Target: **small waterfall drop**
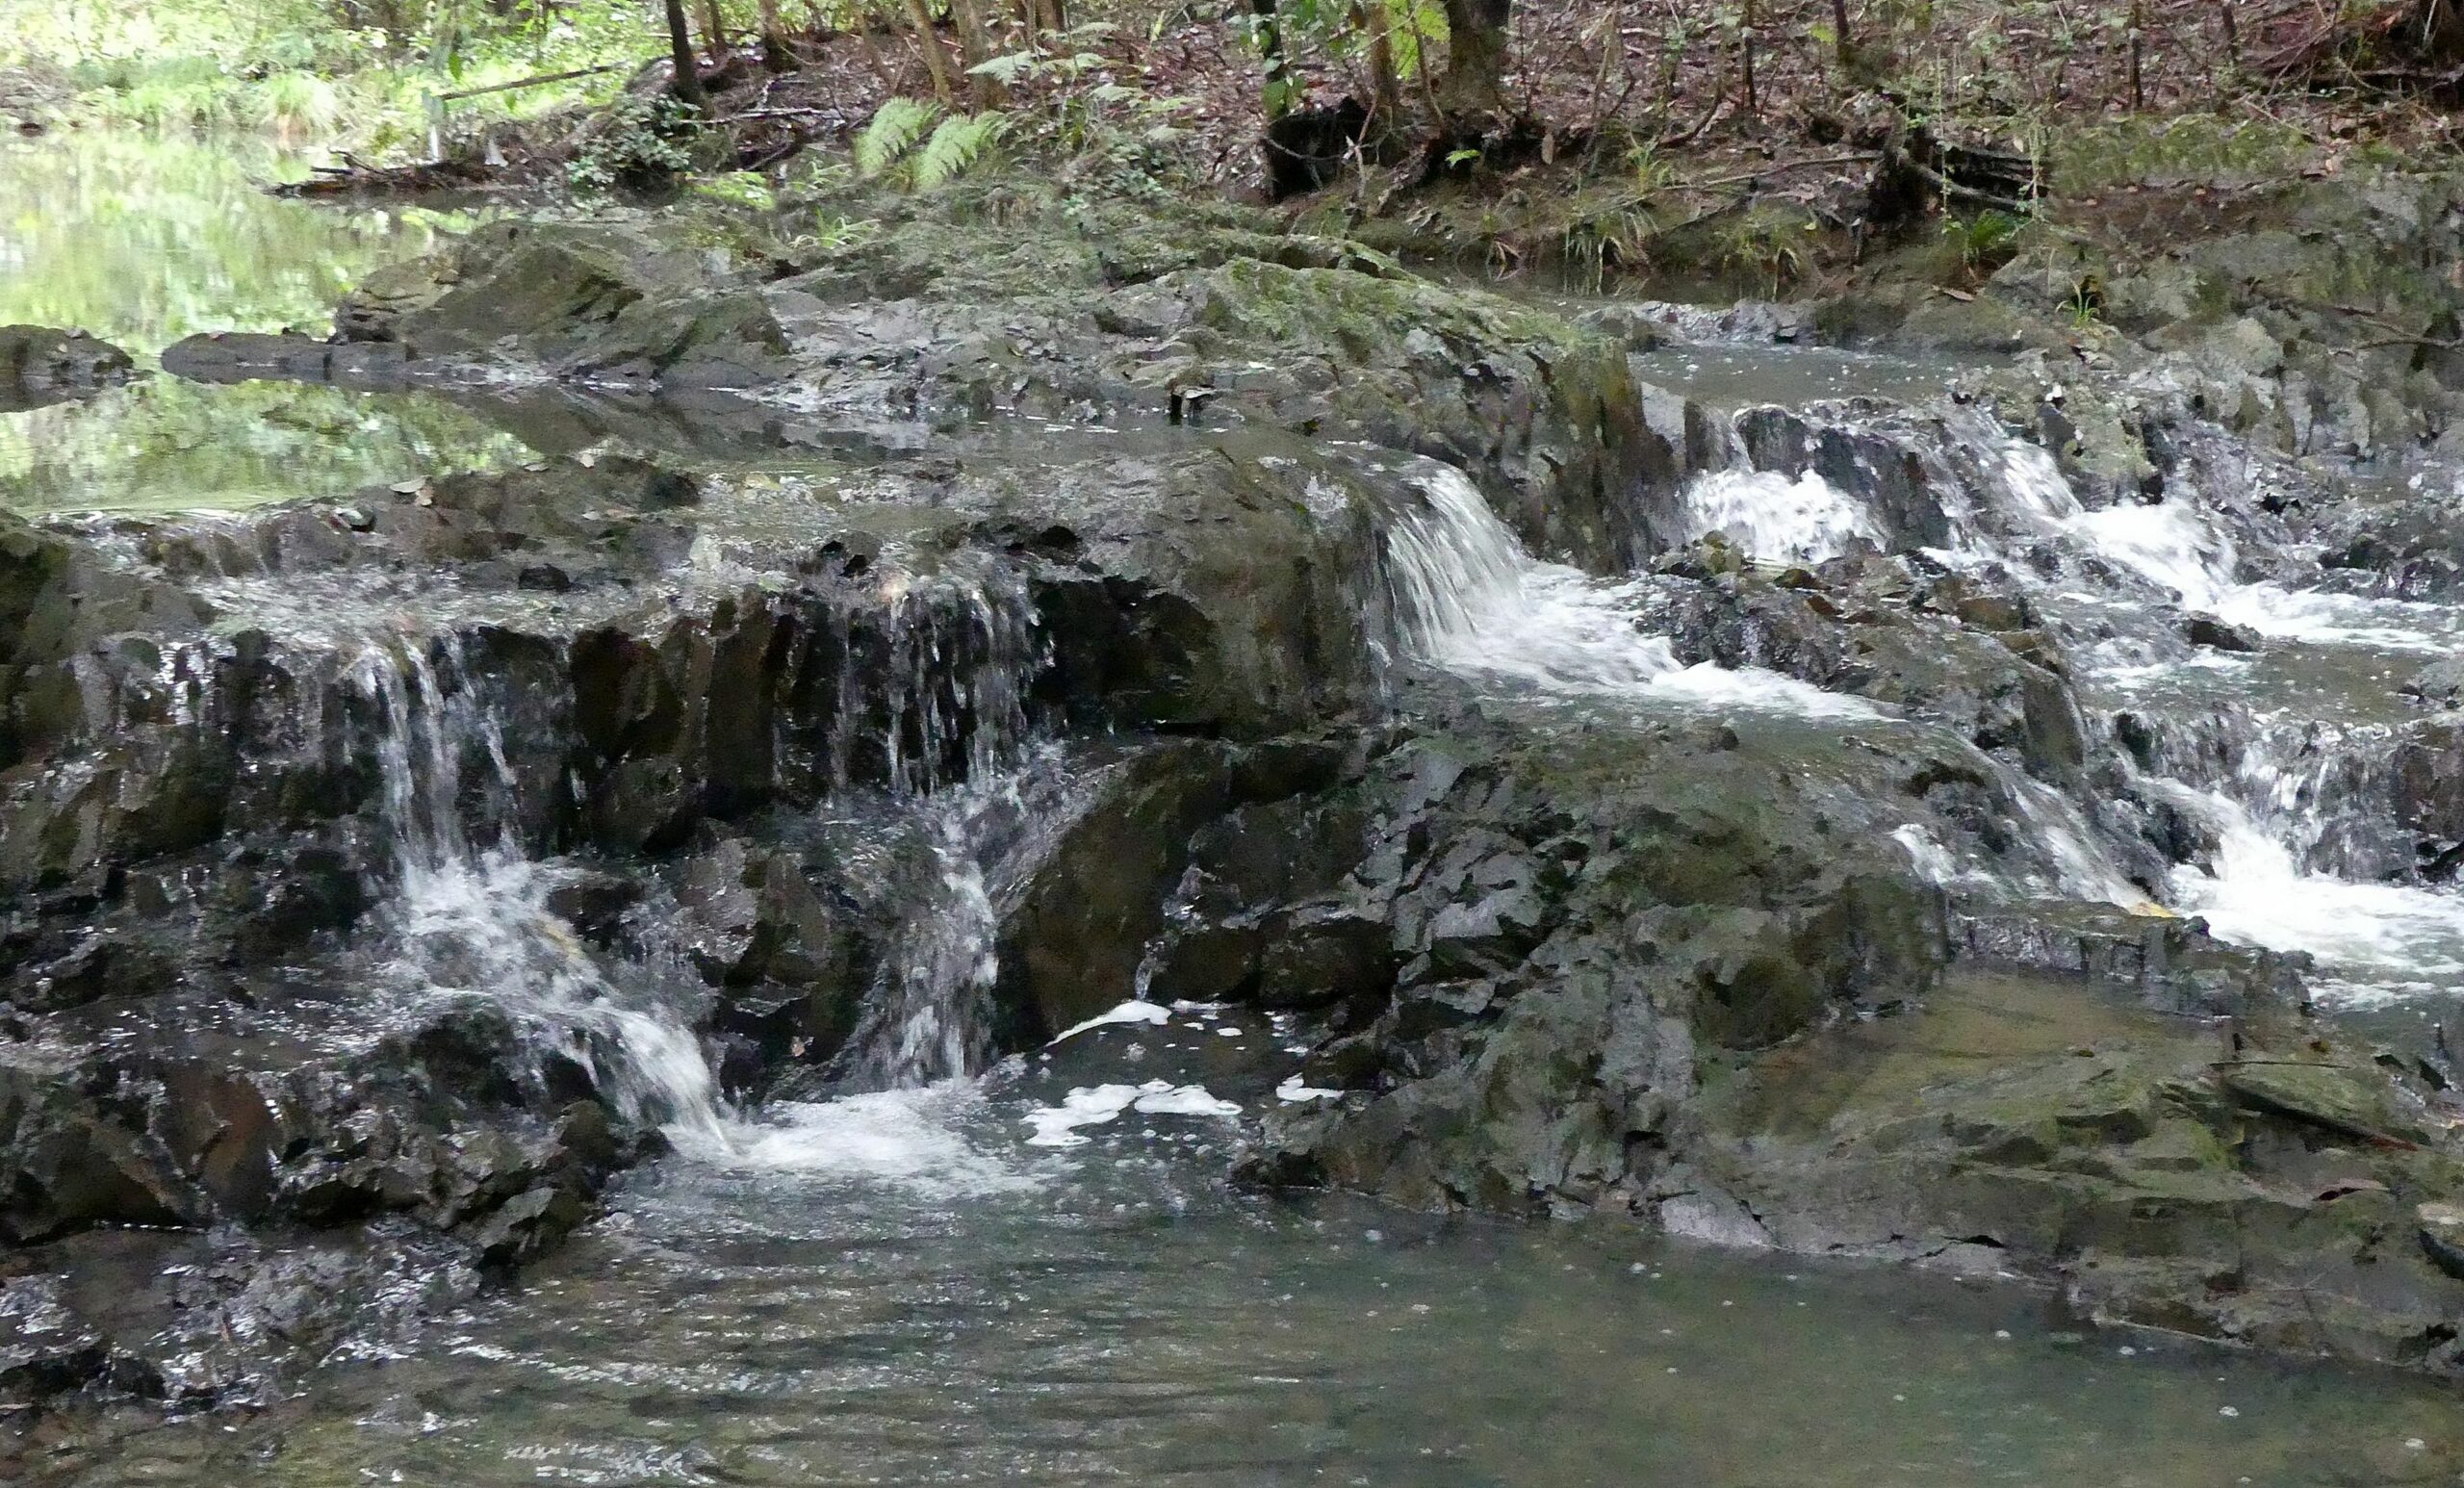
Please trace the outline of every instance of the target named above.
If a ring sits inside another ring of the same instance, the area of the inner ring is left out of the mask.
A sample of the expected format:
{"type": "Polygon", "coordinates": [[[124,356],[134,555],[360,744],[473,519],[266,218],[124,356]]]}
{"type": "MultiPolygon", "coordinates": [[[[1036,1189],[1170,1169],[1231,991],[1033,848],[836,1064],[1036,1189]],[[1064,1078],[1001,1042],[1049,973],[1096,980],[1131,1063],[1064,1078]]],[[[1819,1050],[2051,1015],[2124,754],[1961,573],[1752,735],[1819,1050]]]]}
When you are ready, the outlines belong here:
{"type": "Polygon", "coordinates": [[[1810,469],[1795,476],[1740,466],[1705,474],[1691,481],[1682,499],[1689,539],[1719,532],[1757,559],[1777,563],[1812,564],[1839,556],[1860,547],[1878,550],[1887,546],[1888,534],[1862,504],[1810,469]]]}
{"type": "Polygon", "coordinates": [[[488,762],[487,793],[506,811],[517,788],[498,721],[468,686],[460,654],[448,644],[440,667],[419,647],[371,649],[359,660],[354,679],[384,720],[375,747],[382,783],[381,816],[400,872],[396,976],[418,994],[481,1000],[511,1017],[535,1066],[567,1059],[588,1071],[593,1087],[632,1122],[662,1127],[682,1144],[712,1147],[725,1142],[717,1083],[695,1034],[674,1006],[677,988],[647,966],[638,986],[624,985],[587,952],[549,905],[553,874],[526,857],[508,831],[483,845],[475,841],[462,810],[464,760],[475,753],[488,762]]]}
{"type": "Polygon", "coordinates": [[[958,1078],[982,1070],[992,1053],[991,1001],[998,916],[985,875],[982,818],[1015,789],[996,779],[953,791],[921,808],[932,863],[921,906],[907,917],[880,972],[864,1016],[834,1069],[840,1083],[859,1090],[896,1090],[958,1078]]]}
{"type": "Polygon", "coordinates": [[[1609,697],[1643,702],[1768,709],[1816,717],[1871,718],[1878,712],[1862,700],[1822,690],[1772,671],[1681,664],[1668,639],[1645,629],[1636,582],[1615,582],[1532,557],[1495,514],[1470,478],[1451,467],[1425,460],[1415,467],[1416,500],[1395,516],[1386,532],[1386,576],[1404,649],[1421,659],[1455,673],[1546,695],[1609,697]]]}

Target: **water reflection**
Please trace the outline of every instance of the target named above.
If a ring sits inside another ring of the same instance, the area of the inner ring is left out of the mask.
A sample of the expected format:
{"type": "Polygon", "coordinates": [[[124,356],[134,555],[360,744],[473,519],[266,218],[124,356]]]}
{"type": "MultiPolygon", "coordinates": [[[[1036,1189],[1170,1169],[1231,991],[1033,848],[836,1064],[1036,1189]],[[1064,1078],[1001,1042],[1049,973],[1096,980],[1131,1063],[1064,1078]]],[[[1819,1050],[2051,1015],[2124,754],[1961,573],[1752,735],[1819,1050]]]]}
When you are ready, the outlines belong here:
{"type": "Polygon", "coordinates": [[[233,508],[306,495],[338,495],[425,475],[501,466],[530,457],[527,445],[486,420],[441,398],[412,394],[370,394],[324,386],[269,383],[207,386],[158,375],[82,402],[68,402],[0,418],[0,504],[30,511],[233,508]]]}
{"type": "MultiPolygon", "coordinates": [[[[201,1424],[131,1442],[72,1483],[250,1481],[277,1485],[384,1481],[500,1488],[542,1481],[650,1484],[1168,1483],[1219,1488],[1321,1482],[1451,1488],[1920,1488],[1992,1483],[2033,1488],[2206,1488],[2449,1481],[2464,1430],[2448,1390],[2431,1382],[2303,1370],[2173,1340],[2073,1332],[2022,1294],[1889,1270],[1691,1250],[1622,1227],[1522,1226],[1419,1216],[1347,1198],[1262,1201],[1220,1187],[1227,1123],[1206,1116],[1128,1116],[1064,1156],[1021,1142],[1022,1117],[1064,1098],[1068,1077],[1014,1086],[896,1092],[897,1110],[806,1107],[799,1130],[860,1144],[863,1158],[801,1172],[672,1161],[635,1175],[608,1217],[508,1296],[481,1301],[414,1351],[330,1368],[299,1400],[235,1433],[201,1424]]],[[[1220,1041],[1180,1021],[1135,1037],[1220,1041]]]]}
{"type": "Polygon", "coordinates": [[[202,331],[293,327],[321,336],[339,297],[380,262],[426,251],[467,222],[450,214],[396,207],[327,207],[267,195],[265,182],[303,178],[317,154],[281,150],[262,139],[90,130],[24,140],[0,139],[0,322],[82,327],[145,357],[186,335],[202,331]]]}
{"type": "MultiPolygon", "coordinates": [[[[417,208],[313,205],[267,195],[264,184],[306,175],[312,156],[259,140],[91,130],[0,143],[0,321],[85,328],[149,362],[166,346],[192,333],[228,329],[326,332],[338,298],[379,263],[432,250],[468,219],[417,208]]],[[[0,505],[23,510],[228,508],[302,496],[340,496],[376,483],[527,458],[528,447],[490,420],[440,398],[267,383],[207,388],[158,374],[92,398],[0,413],[0,505]]]]}

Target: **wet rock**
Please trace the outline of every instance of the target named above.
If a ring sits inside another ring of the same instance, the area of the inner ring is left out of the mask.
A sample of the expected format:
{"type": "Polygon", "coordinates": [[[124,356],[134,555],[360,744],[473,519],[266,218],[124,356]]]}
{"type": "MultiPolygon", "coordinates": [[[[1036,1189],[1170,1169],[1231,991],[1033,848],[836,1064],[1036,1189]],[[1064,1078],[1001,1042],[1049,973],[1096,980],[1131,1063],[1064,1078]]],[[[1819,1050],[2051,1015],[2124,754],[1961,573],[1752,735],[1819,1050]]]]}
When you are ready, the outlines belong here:
{"type": "Polygon", "coordinates": [[[2169,1025],[2070,986],[1978,977],[1937,995],[1919,1015],[1836,1029],[1726,1086],[1704,1106],[1710,1177],[1748,1205],[1781,1246],[1921,1258],[1956,1241],[1989,1240],[2004,1268],[2059,1277],[2093,1315],[2286,1347],[2335,1346],[2394,1362],[2426,1362],[2422,1339],[2447,1303],[2416,1252],[2383,1247],[2389,1207],[2438,1192],[2459,1172],[2452,1159],[2403,1143],[2354,1146],[2344,1123],[2387,1120],[2363,1066],[2332,1075],[2332,1091],[2301,1079],[2268,1086],[2264,1101],[2238,1081],[2305,1047],[2244,1027],[2242,1057],[2216,1074],[2221,1030],[2195,1022],[2169,1025]]]}
{"type": "Polygon", "coordinates": [[[64,1297],[61,1280],[55,1276],[36,1274],[0,1281],[0,1393],[17,1408],[101,1385],[141,1392],[145,1382],[143,1367],[137,1362],[116,1357],[107,1340],[85,1324],[64,1297]]]}
{"type": "Polygon", "coordinates": [[[2423,841],[2428,860],[2445,855],[2448,845],[2464,841],[2464,726],[2456,723],[2450,714],[2418,722],[2399,737],[2392,756],[2392,787],[2397,820],[2423,841]]]}
{"type": "Polygon", "coordinates": [[[870,979],[874,949],[843,905],[826,901],[795,855],[730,839],[684,864],[675,895],[685,915],[680,929],[685,950],[717,992],[714,1027],[748,1040],[761,1067],[828,1062],[854,1030],[870,979]]]}
{"type": "Polygon", "coordinates": [[[1306,1009],[1337,1004],[1373,1004],[1384,998],[1393,987],[1399,963],[1390,929],[1383,921],[1342,903],[1300,909],[1265,928],[1257,957],[1256,985],[1246,996],[1269,1009],[1306,1009]]]}
{"type": "Polygon", "coordinates": [[[1191,834],[1231,804],[1232,759],[1219,746],[1194,741],[1164,745],[1130,761],[1070,828],[1026,890],[1017,911],[1005,921],[999,944],[997,996],[1047,1037],[1131,998],[1145,949],[1163,928],[1165,899],[1185,869],[1191,834]]]}
{"type": "Polygon", "coordinates": [[[102,1225],[153,1226],[188,1223],[197,1206],[141,1136],[113,1121],[31,1051],[0,1051],[0,1232],[17,1244],[102,1225]]]}
{"type": "Polygon", "coordinates": [[[2415,1212],[2423,1250],[2441,1271],[2459,1280],[2464,1280],[2464,1206],[2447,1202],[2421,1204],[2415,1212]]]}
{"type": "MultiPolygon", "coordinates": [[[[1072,534],[1066,553],[1031,552],[1031,592],[1052,656],[1036,688],[1079,720],[1107,719],[1138,727],[1258,738],[1355,710],[1373,694],[1373,514],[1388,502],[1409,499],[1409,462],[1332,463],[1300,442],[1260,431],[1217,436],[1194,457],[1116,459],[1073,470],[1029,474],[1041,511],[1072,534]]],[[[1012,492],[1020,475],[1007,472],[961,482],[969,491],[983,478],[1005,514],[1026,505],[1012,492]]]]}
{"type": "Polygon", "coordinates": [[[396,345],[374,346],[331,343],[294,333],[216,332],[192,335],[164,349],[162,360],[166,372],[195,381],[224,383],[274,378],[384,388],[402,385],[412,373],[405,348],[396,345]]]}
{"type": "Polygon", "coordinates": [[[2223,1074],[2222,1087],[2238,1101],[2285,1119],[2309,1123],[2328,1132],[2369,1142],[2419,1142],[2426,1134],[2397,1109],[2390,1082],[2374,1067],[2348,1068],[2323,1063],[2279,1059],[2240,1063],[2223,1074]]]}
{"type": "Polygon", "coordinates": [[[475,1231],[472,1241],[482,1264],[497,1267],[514,1267],[551,1248],[585,1218],[587,1210],[579,1194],[565,1187],[543,1186],[529,1189],[498,1207],[475,1231]]]}
{"type": "Polygon", "coordinates": [[[2404,688],[2406,694],[2426,703],[2445,707],[2453,707],[2464,702],[2464,660],[2450,659],[2435,662],[2423,669],[2404,688]]]}
{"type": "Polygon", "coordinates": [[[2224,621],[2213,616],[2193,613],[2184,620],[2184,635],[2193,645],[2231,653],[2253,653],[2263,649],[2264,643],[2259,633],[2250,628],[2224,621]]]}
{"type": "Polygon", "coordinates": [[[608,224],[546,224],[506,220],[477,229],[439,258],[386,269],[347,299],[336,316],[338,343],[399,345],[420,358],[524,361],[556,375],[700,389],[752,387],[780,380],[789,372],[787,337],[762,295],[740,281],[713,283],[704,254],[660,244],[639,231],[608,224]]]}

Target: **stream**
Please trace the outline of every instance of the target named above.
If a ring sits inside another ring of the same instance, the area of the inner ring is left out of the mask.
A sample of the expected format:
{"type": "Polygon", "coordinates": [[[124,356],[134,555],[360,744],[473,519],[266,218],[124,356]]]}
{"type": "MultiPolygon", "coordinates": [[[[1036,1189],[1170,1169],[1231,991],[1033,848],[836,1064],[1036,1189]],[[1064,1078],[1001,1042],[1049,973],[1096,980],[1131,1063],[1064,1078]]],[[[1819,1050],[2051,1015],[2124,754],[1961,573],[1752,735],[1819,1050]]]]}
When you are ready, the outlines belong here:
{"type": "MultiPolygon", "coordinates": [[[[601,1215],[548,1259],[416,1329],[344,1349],[244,1420],[106,1411],[61,1436],[47,1469],[60,1483],[773,1484],[965,1482],[1882,1488],[1970,1484],[2161,1488],[2401,1482],[2464,1450],[2451,1386],[2239,1352],[2162,1333],[2092,1329],[2020,1288],[1889,1269],[1717,1250],[1609,1225],[1432,1218],[1347,1197],[1265,1198],[1226,1184],[1224,1170],[1259,1112],[1305,1100],[1288,1017],[1237,1007],[1136,1003],[1031,1055],[984,1059],[992,910],[1110,758],[1034,738],[1019,699],[1035,667],[1017,593],[962,572],[920,593],[879,712],[893,719],[887,781],[805,824],[850,862],[921,861],[910,929],[834,1077],[854,1093],[741,1108],[726,1098],[684,1013],[701,993],[680,949],[619,968],[576,944],[547,908],[575,865],[527,859],[470,790],[462,761],[490,758],[510,803],[521,742],[469,680],[394,643],[423,596],[328,593],[234,574],[217,593],[360,651],[353,686],[383,729],[383,824],[404,872],[389,958],[299,967],[303,995],[492,1001],[541,1057],[583,1060],[628,1115],[666,1127],[672,1152],[618,1180],[601,1215]],[[936,778],[941,758],[966,760],[962,789],[936,778]]],[[[2025,901],[2048,895],[2204,914],[2224,938],[2318,957],[2316,996],[2358,1026],[2404,1031],[2464,993],[2464,904],[2451,887],[2382,882],[2342,823],[2366,794],[2338,764],[2393,727],[2392,686],[2464,638],[2456,609],[2290,588],[2245,563],[2225,519],[2193,502],[2088,512],[2035,448],[1950,418],[1910,448],[1958,470],[1974,504],[1917,541],[1816,475],[1722,471],[1687,492],[1688,520],[1770,564],[1815,563],[1861,544],[1923,552],[1943,569],[2022,570],[2048,623],[2096,640],[2082,694],[2141,721],[2146,787],[2204,828],[2206,849],[2160,885],[2134,885],[2113,854],[2112,802],[2071,802],[2016,776],[2001,782],[2037,819],[2007,861],[1963,860],[1912,826],[1900,841],[1936,882],[2025,901]],[[2256,630],[2262,650],[2227,654],[2180,642],[2183,608],[2256,630]]],[[[189,383],[160,372],[89,401],[0,414],[0,502],[29,514],[226,511],[467,470],[505,470],[617,438],[691,460],[762,526],[801,479],[843,476],[777,415],[550,396],[189,383]]],[[[303,205],[256,190],[298,163],[201,141],[84,133],[0,146],[0,321],[81,325],[147,358],[194,330],[322,330],[333,301],[371,268],[469,228],[473,216],[303,205]]],[[[1680,657],[1644,589],[1530,557],[1461,475],[1434,466],[1391,531],[1389,585],[1413,664],[1532,729],[1581,731],[1727,718],[1751,747],[1894,751],[1934,736],[1904,711],[1752,667],[1680,657]]],[[[1721,406],[1927,397],[1953,368],[1711,346],[1644,353],[1638,371],[1721,406]]],[[[169,1253],[132,1234],[128,1276],[149,1276],[169,1253]]]]}

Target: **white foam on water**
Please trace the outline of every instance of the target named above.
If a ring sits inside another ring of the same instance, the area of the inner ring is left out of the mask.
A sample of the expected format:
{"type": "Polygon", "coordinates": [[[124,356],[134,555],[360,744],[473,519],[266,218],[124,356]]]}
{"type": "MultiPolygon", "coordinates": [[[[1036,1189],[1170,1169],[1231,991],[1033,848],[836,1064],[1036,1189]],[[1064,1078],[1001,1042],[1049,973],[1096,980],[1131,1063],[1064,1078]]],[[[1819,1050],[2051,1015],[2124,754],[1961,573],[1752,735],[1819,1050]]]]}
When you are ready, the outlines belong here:
{"type": "Polygon", "coordinates": [[[1663,674],[1645,684],[1652,695],[1718,709],[1756,708],[1784,712],[1810,718],[1839,720],[1873,720],[1886,716],[1881,708],[1864,699],[1828,691],[1777,672],[1754,667],[1730,669],[1706,662],[1663,674]]]}
{"type": "Polygon", "coordinates": [[[2101,555],[2177,594],[2184,608],[2213,612],[2232,588],[2235,554],[2231,544],[2187,502],[2170,501],[2148,505],[2119,504],[2070,518],[2069,527],[2101,555]]]}
{"type": "Polygon", "coordinates": [[[1720,532],[1751,556],[1772,562],[1811,564],[1837,557],[1859,547],[1888,548],[1888,533],[1861,504],[1810,470],[1793,478],[1776,472],[1732,468],[1702,475],[1689,483],[1681,499],[1688,539],[1720,532]]]}
{"type": "Polygon", "coordinates": [[[965,1134],[962,1123],[985,1108],[981,1085],[972,1079],[852,1095],[824,1102],[785,1102],[769,1107],[758,1119],[728,1122],[723,1130],[678,1143],[683,1155],[715,1167],[796,1174],[800,1180],[891,1186],[930,1197],[974,1196],[1033,1188],[1039,1179],[977,1146],[965,1134]]]}
{"type": "Polygon", "coordinates": [[[1337,1090],[1308,1086],[1300,1074],[1295,1073],[1279,1084],[1274,1092],[1279,1100],[1288,1103],[1304,1103],[1340,1098],[1344,1091],[1337,1090]]]}
{"type": "Polygon", "coordinates": [[[1236,1119],[1243,1114],[1241,1105],[1215,1096],[1201,1086],[1193,1084],[1157,1090],[1158,1082],[1149,1082],[1134,1105],[1141,1114],[1191,1116],[1220,1119],[1236,1119]]]}
{"type": "Polygon", "coordinates": [[[2235,549],[2201,511],[2184,501],[2148,505],[2120,505],[2074,516],[2066,525],[2098,553],[2178,594],[2184,609],[2206,612],[2272,639],[2434,653],[2449,651],[2464,639],[2463,620],[2452,607],[2415,602],[2346,596],[2264,582],[2235,582],[2235,549]]]}
{"type": "Polygon", "coordinates": [[[2216,793],[2184,791],[2182,795],[2219,831],[2218,846],[2211,866],[2184,865],[2174,869],[2168,886],[2179,907],[2202,916],[2222,939],[2286,952],[2307,952],[2331,975],[2312,988],[2321,1000],[2351,1006],[2387,1001],[2464,976],[2464,897],[2407,885],[2359,883],[2300,870],[2288,848],[2237,804],[2216,793]]]}
{"type": "Polygon", "coordinates": [[[1116,1006],[1112,1009],[1081,1021],[1056,1035],[1049,1042],[1056,1044],[1098,1027],[1119,1024],[1154,1025],[1161,1026],[1168,1023],[1172,1011],[1157,1004],[1134,998],[1116,1006]]]}
{"type": "Polygon", "coordinates": [[[1680,665],[1666,637],[1650,632],[1641,610],[1642,585],[1604,580],[1570,567],[1534,560],[1498,519],[1468,476],[1435,462],[1424,462],[1419,485],[1426,505],[1400,514],[1387,532],[1389,579],[1405,642],[1416,654],[1445,669],[1562,697],[1613,697],[1697,706],[1761,709],[1826,717],[1879,717],[1873,706],[1770,672],[1680,665]]]}
{"type": "Polygon", "coordinates": [[[1091,1140],[1080,1134],[1083,1128],[1107,1124],[1130,1109],[1152,1115],[1179,1115],[1229,1119],[1239,1117],[1242,1108],[1235,1103],[1219,1099],[1199,1085],[1173,1086],[1169,1081],[1156,1080],[1140,1085],[1113,1084],[1072,1089],[1058,1105],[1030,1110],[1021,1119],[1035,1133],[1026,1140],[1030,1146],[1062,1147],[1081,1145],[1091,1140]]]}
{"type": "Polygon", "coordinates": [[[2255,583],[2235,586],[2215,597],[2213,610],[2220,618],[2247,627],[2268,638],[2432,654],[2447,654],[2464,643],[2464,619],[2451,607],[2415,602],[2362,598],[2255,583]]]}

